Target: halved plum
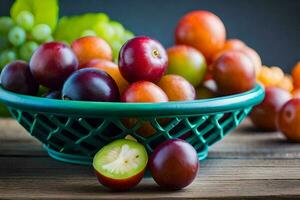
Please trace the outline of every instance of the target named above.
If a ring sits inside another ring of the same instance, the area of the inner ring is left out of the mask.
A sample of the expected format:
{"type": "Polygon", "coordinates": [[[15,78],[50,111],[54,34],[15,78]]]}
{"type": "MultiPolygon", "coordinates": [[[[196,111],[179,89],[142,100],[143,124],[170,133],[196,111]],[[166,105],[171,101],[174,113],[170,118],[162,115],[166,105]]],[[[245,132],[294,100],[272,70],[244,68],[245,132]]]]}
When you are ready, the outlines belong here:
{"type": "Polygon", "coordinates": [[[99,182],[105,186],[114,190],[127,190],[135,186],[140,182],[144,175],[148,160],[147,152],[143,145],[131,140],[123,139],[119,139],[109,144],[101,149],[95,156],[93,162],[93,166],[95,170],[99,182]]]}

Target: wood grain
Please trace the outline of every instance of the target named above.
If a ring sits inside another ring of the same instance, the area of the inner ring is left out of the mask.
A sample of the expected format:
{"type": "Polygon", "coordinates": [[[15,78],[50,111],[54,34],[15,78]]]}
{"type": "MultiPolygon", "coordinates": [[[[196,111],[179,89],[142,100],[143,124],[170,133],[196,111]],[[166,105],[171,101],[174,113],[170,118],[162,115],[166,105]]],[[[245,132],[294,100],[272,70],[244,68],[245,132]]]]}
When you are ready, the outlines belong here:
{"type": "Polygon", "coordinates": [[[152,178],[146,178],[135,188],[130,191],[122,193],[112,192],[98,184],[91,167],[67,164],[50,159],[39,143],[33,139],[18,125],[12,120],[0,120],[0,199],[168,199],[172,198],[177,199],[294,199],[300,199],[300,145],[287,143],[280,133],[261,133],[251,128],[249,121],[245,122],[241,127],[229,135],[221,142],[215,145],[211,150],[208,159],[201,162],[199,174],[193,184],[181,191],[163,191],[155,184],[152,178]]]}

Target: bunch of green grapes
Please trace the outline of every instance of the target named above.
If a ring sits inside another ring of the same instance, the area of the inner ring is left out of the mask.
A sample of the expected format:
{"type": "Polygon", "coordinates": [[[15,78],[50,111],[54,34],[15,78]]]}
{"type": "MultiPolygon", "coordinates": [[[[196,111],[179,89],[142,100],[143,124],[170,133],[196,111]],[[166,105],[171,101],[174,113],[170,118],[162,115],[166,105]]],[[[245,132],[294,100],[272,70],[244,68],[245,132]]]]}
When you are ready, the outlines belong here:
{"type": "Polygon", "coordinates": [[[70,44],[75,40],[80,37],[87,36],[98,36],[102,38],[108,42],[112,48],[114,58],[117,59],[119,51],[123,44],[128,40],[135,36],[133,33],[125,29],[123,25],[116,21],[110,20],[108,16],[104,13],[88,13],[79,16],[65,17],[61,18],[59,22],[58,26],[54,35],[55,39],[66,42],[70,44]]]}
{"type": "Polygon", "coordinates": [[[14,60],[19,59],[29,61],[32,54],[40,44],[44,42],[53,40],[52,31],[49,25],[45,24],[35,24],[35,19],[34,15],[30,12],[25,10],[20,12],[14,20],[10,17],[6,16],[0,17],[0,69],[8,63],[14,60]]]}

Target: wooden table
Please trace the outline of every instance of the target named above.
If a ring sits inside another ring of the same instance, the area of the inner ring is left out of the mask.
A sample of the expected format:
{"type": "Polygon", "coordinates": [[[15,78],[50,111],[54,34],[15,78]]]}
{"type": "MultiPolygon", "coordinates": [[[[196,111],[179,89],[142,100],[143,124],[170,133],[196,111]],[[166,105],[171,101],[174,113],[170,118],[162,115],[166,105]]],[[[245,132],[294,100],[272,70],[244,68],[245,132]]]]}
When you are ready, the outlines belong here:
{"type": "Polygon", "coordinates": [[[144,179],[138,186],[129,192],[121,193],[112,192],[99,185],[90,167],[62,163],[49,158],[38,142],[30,137],[15,121],[3,119],[0,122],[0,199],[162,199],[166,198],[189,199],[285,199],[300,199],[300,145],[287,143],[279,133],[259,133],[251,127],[249,121],[245,121],[238,130],[230,134],[226,138],[211,149],[208,159],[201,162],[201,168],[198,176],[192,185],[185,189],[174,192],[162,191],[151,178],[144,179]]]}

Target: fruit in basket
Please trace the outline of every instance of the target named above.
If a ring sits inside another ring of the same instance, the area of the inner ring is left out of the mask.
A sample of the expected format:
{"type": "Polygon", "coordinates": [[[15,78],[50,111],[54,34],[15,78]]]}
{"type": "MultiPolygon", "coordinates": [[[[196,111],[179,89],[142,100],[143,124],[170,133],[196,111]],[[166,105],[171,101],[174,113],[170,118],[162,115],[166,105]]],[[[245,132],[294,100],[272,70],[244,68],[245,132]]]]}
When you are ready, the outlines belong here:
{"type": "Polygon", "coordinates": [[[176,44],[181,44],[190,46],[194,47],[204,54],[208,62],[214,54],[222,49],[224,45],[226,38],[226,32],[225,27],[221,19],[212,13],[207,11],[193,11],[182,17],[177,25],[175,32],[175,40],[176,44]]]}
{"type": "Polygon", "coordinates": [[[149,160],[149,168],[152,175],[157,184],[164,188],[169,189],[175,190],[183,188],[187,186],[192,183],[196,176],[199,167],[199,163],[197,153],[193,147],[188,143],[183,140],[177,139],[173,139],[165,142],[159,145],[154,151],[149,160]]]}
{"type": "Polygon", "coordinates": [[[256,75],[258,75],[260,72],[262,66],[262,62],[260,57],[258,53],[253,49],[249,47],[246,47],[239,50],[240,51],[246,54],[252,61],[254,63],[256,75]]]}
{"type": "Polygon", "coordinates": [[[216,93],[212,91],[212,90],[205,86],[202,86],[202,85],[196,88],[196,95],[197,99],[207,99],[216,97],[216,93]]]}
{"type": "Polygon", "coordinates": [[[299,124],[300,120],[300,99],[298,98],[294,98],[296,99],[292,99],[285,104],[283,106],[280,110],[277,116],[277,121],[276,119],[278,129],[285,135],[287,139],[293,142],[300,142],[300,128],[299,124]]]}
{"type": "Polygon", "coordinates": [[[103,147],[95,156],[93,160],[93,166],[97,177],[100,183],[109,188],[120,191],[129,189],[135,186],[140,182],[144,175],[148,160],[147,152],[143,145],[131,140],[119,139],[103,147]]]}
{"type": "MultiPolygon", "coordinates": [[[[123,102],[134,103],[149,103],[168,102],[168,98],[164,91],[159,87],[153,83],[152,82],[144,81],[140,81],[132,84],[125,90],[121,97],[121,101],[123,102]]],[[[148,137],[154,134],[155,130],[149,122],[144,122],[136,131],[138,134],[144,137],[148,137]]],[[[134,118],[127,118],[123,120],[123,121],[126,127],[131,128],[133,128],[138,121],[138,119],[134,118]]],[[[164,123],[166,122],[163,118],[160,123],[164,123]]]]}
{"type": "Polygon", "coordinates": [[[1,73],[0,82],[3,88],[10,91],[21,94],[32,95],[36,95],[38,91],[39,86],[38,84],[33,77],[30,71],[29,65],[26,62],[22,61],[15,61],[6,65],[4,68],[1,73]]]}
{"type": "Polygon", "coordinates": [[[34,16],[31,12],[25,10],[21,11],[17,16],[16,19],[16,23],[27,31],[29,31],[33,28],[34,24],[34,16]]]}
{"type": "Polygon", "coordinates": [[[168,97],[169,101],[186,101],[195,100],[195,98],[196,96],[194,87],[185,79],[183,77],[176,75],[169,74],[162,77],[162,78],[158,83],[157,85],[165,92],[168,97]]]}
{"type": "Polygon", "coordinates": [[[274,87],[266,87],[265,90],[265,97],[262,103],[261,103],[255,107],[252,111],[250,115],[250,118],[254,125],[261,130],[266,131],[275,131],[277,130],[276,125],[276,116],[280,109],[285,103],[291,99],[291,94],[287,91],[280,88],[274,87]]]}
{"type": "Polygon", "coordinates": [[[15,46],[19,46],[23,44],[26,40],[26,33],[24,29],[18,26],[16,26],[11,29],[10,30],[8,33],[8,39],[11,44],[15,46]]]}
{"type": "Polygon", "coordinates": [[[62,93],[62,98],[65,100],[91,101],[110,102],[115,102],[119,100],[119,91],[117,86],[115,82],[112,77],[105,72],[98,69],[90,68],[84,68],[86,69],[81,69],[73,73],[66,81],[63,86],[62,93]]]}
{"type": "Polygon", "coordinates": [[[77,70],[78,66],[78,61],[75,55],[70,47],[63,43],[59,42],[48,42],[40,46],[34,53],[30,61],[30,68],[33,75],[36,80],[42,85],[50,88],[54,90],[60,89],[66,80],[73,72],[77,70]]]}
{"type": "Polygon", "coordinates": [[[300,62],[298,62],[294,67],[292,71],[292,75],[293,81],[295,88],[300,88],[300,62]]]}
{"type": "Polygon", "coordinates": [[[42,96],[49,99],[61,99],[62,97],[62,95],[61,91],[49,91],[51,92],[47,92],[47,93],[42,96]]]}
{"type": "Polygon", "coordinates": [[[167,50],[168,56],[168,74],[175,74],[179,75],[183,77],[187,80],[195,87],[199,85],[204,79],[205,74],[207,68],[205,59],[203,55],[197,50],[195,48],[183,45],[178,45],[173,47],[172,47],[167,50]]]}
{"type": "Polygon", "coordinates": [[[253,62],[244,53],[237,51],[230,51],[225,53],[213,63],[213,70],[212,72],[213,78],[216,82],[218,88],[218,92],[223,95],[227,95],[244,92],[252,89],[255,85],[256,81],[255,70],[253,62]]]}
{"type": "Polygon", "coordinates": [[[153,83],[148,81],[137,81],[139,82],[132,83],[124,92],[121,98],[122,103],[123,102],[134,103],[138,102],[142,103],[143,101],[144,103],[151,102],[165,102],[169,101],[167,96],[163,90],[153,83]]]}
{"type": "Polygon", "coordinates": [[[73,42],[71,46],[78,59],[80,65],[88,62],[93,59],[97,59],[112,60],[112,50],[108,43],[106,41],[99,37],[95,36],[88,36],[77,39],[73,42]]]}
{"type": "Polygon", "coordinates": [[[139,36],[141,37],[136,37],[126,42],[123,46],[120,51],[119,58],[119,67],[120,71],[123,76],[128,82],[145,81],[150,81],[155,82],[161,79],[161,78],[167,70],[167,66],[168,60],[167,54],[163,46],[157,41],[145,36],[139,36]]]}
{"type": "Polygon", "coordinates": [[[110,61],[101,59],[94,59],[84,64],[79,66],[79,68],[96,68],[104,71],[108,73],[115,81],[118,86],[120,94],[122,94],[124,90],[128,87],[128,82],[124,79],[119,70],[119,69],[118,65],[110,61]]]}
{"type": "Polygon", "coordinates": [[[219,58],[222,54],[228,51],[235,50],[240,50],[246,47],[247,45],[242,41],[238,39],[227,39],[222,49],[214,54],[211,60],[213,62],[219,58]]]}

